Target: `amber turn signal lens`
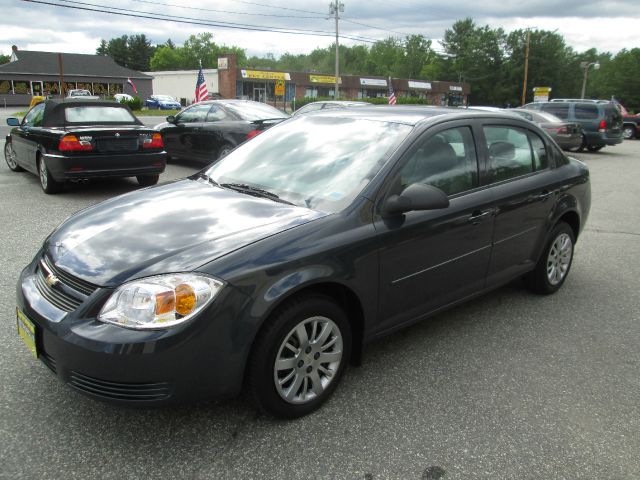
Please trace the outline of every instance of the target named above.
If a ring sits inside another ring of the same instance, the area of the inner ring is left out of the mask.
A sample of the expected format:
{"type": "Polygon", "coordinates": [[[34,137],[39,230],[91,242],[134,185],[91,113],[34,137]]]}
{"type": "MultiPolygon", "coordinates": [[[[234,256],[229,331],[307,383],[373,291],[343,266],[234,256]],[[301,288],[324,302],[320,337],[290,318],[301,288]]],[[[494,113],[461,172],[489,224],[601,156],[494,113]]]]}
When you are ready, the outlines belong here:
{"type": "Polygon", "coordinates": [[[176,304],[176,299],[175,295],[173,291],[166,291],[161,293],[156,294],[156,308],[155,315],[161,315],[171,313],[175,310],[176,304]]]}
{"type": "Polygon", "coordinates": [[[179,284],[175,289],[175,295],[176,301],[175,310],[178,314],[183,316],[187,315],[192,312],[196,305],[196,300],[197,300],[195,292],[191,286],[187,284],[179,284]]]}

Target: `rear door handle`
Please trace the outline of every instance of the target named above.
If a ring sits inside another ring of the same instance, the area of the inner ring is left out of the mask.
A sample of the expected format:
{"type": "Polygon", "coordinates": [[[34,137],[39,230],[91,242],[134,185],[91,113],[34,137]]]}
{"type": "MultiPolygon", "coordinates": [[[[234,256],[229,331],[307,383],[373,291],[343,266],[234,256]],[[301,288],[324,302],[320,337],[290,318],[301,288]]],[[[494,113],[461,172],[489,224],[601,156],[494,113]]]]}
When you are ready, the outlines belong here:
{"type": "Polygon", "coordinates": [[[554,194],[553,193],[552,191],[551,191],[543,190],[537,197],[537,198],[544,201],[544,200],[554,194]]]}

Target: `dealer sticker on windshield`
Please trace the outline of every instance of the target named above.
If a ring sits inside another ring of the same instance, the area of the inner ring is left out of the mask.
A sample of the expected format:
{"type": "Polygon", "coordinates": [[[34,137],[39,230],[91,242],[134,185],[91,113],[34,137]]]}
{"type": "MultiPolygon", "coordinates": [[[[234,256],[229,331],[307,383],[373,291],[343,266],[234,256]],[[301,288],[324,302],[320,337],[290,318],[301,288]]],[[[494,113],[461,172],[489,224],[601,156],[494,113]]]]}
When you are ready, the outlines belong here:
{"type": "Polygon", "coordinates": [[[38,358],[38,354],[36,346],[35,336],[36,328],[34,324],[16,307],[17,325],[18,333],[25,343],[27,347],[35,358],[38,358]]]}

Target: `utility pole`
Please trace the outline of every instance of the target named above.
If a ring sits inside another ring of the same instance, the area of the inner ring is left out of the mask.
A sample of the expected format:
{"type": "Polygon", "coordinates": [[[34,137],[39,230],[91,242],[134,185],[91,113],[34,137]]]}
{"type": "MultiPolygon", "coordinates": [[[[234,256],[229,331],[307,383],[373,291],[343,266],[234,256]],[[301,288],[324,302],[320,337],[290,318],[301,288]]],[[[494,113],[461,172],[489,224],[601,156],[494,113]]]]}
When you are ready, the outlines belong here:
{"type": "Polygon", "coordinates": [[[334,99],[338,100],[339,96],[339,13],[344,11],[344,4],[338,0],[336,0],[330,3],[330,14],[335,16],[335,29],[336,33],[335,52],[335,82],[334,99]]]}
{"type": "Polygon", "coordinates": [[[528,63],[530,43],[530,32],[531,31],[527,30],[527,35],[525,55],[524,77],[522,94],[522,98],[521,105],[525,104],[527,86],[528,74],[528,63]]]}
{"type": "Polygon", "coordinates": [[[594,62],[582,62],[580,63],[580,67],[584,70],[582,87],[581,94],[581,99],[584,99],[585,95],[586,88],[588,75],[588,71],[591,66],[593,66],[595,70],[599,69],[600,68],[600,64],[596,61],[594,62]]]}

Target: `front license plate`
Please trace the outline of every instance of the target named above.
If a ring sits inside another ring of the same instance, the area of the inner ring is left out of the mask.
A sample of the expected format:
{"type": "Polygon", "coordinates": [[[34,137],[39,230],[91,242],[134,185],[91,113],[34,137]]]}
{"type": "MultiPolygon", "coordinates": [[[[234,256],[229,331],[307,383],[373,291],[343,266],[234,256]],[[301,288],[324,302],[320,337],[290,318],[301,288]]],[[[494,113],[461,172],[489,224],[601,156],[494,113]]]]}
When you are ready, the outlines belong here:
{"type": "Polygon", "coordinates": [[[35,358],[38,358],[38,353],[36,345],[35,337],[36,333],[36,326],[27,318],[25,314],[18,309],[16,309],[17,319],[17,325],[18,333],[23,340],[27,347],[35,358]]]}

